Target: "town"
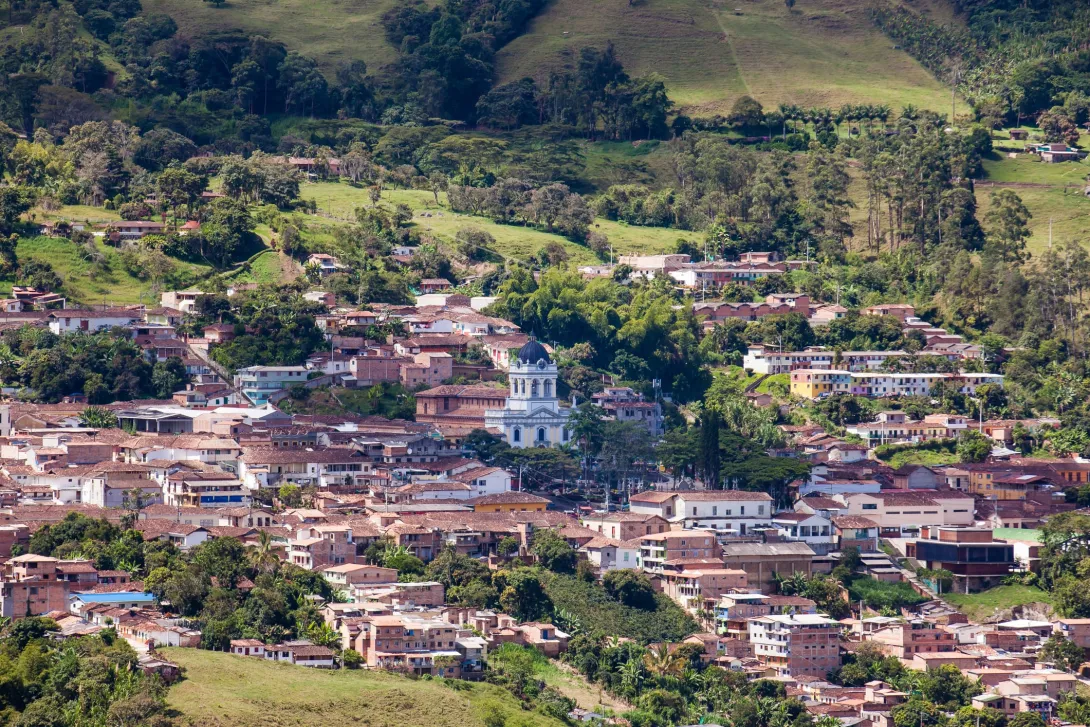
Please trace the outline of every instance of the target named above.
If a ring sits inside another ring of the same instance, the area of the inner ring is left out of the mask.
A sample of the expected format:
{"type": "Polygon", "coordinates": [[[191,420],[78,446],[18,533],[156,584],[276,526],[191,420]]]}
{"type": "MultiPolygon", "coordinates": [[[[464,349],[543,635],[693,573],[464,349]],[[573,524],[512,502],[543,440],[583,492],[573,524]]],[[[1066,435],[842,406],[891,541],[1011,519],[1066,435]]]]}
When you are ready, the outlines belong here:
{"type": "MultiPolygon", "coordinates": [[[[245,658],[323,669],[355,668],[479,681],[512,645],[578,665],[589,634],[586,615],[543,605],[561,578],[610,595],[627,609],[673,612],[682,625],[655,650],[787,689],[815,719],[834,718],[844,725],[898,726],[913,698],[906,674],[937,675],[963,685],[967,707],[1012,719],[1024,713],[1058,725],[1084,680],[1079,670],[1090,642],[1090,617],[1067,617],[1041,603],[968,616],[951,599],[1041,579],[1066,553],[1049,548],[1058,521],[1080,515],[1081,489],[1090,481],[1090,460],[1023,455],[1017,445],[1026,432],[1054,432],[1059,419],[1011,420],[952,413],[911,414],[890,408],[854,425],[775,424],[780,443],[766,460],[791,464],[770,486],[738,488],[738,480],[713,483],[703,465],[679,466],[642,449],[620,474],[591,462],[586,413],[646,443],[669,442],[669,401],[608,380],[582,407],[566,405],[553,349],[512,322],[485,312],[495,301],[447,292],[439,283],[411,304],[343,308],[318,287],[304,297],[327,311],[314,318],[326,341],[302,365],[223,368],[209,352],[247,333],[237,324],[187,325],[216,295],[195,290],[163,292],[160,307],[69,308],[49,292],[19,289],[0,315],[5,326],[45,328],[58,337],[118,335],[131,339],[150,363],[178,362],[186,383],[169,398],[94,405],[78,394],[52,405],[12,401],[0,405],[0,615],[7,619],[50,619],[60,639],[113,631],[136,650],[147,670],[178,678],[164,648],[214,649],[245,658]],[[249,604],[274,573],[298,573],[310,623],[304,630],[210,617],[208,600],[220,591],[249,604]],[[319,388],[366,389],[395,383],[415,393],[413,418],[296,413],[292,405],[319,388]],[[882,453],[983,442],[982,455],[950,464],[890,464],[882,453]],[[581,470],[553,472],[541,457],[505,465],[496,447],[537,456],[561,449],[582,454],[581,470]],[[212,583],[185,585],[186,561],[212,583]],[[396,332],[383,339],[355,334],[385,327],[396,332]],[[136,547],[143,565],[112,552],[136,547]],[[85,556],[87,538],[98,539],[99,556],[85,556]]],[[[693,303],[709,335],[723,320],[798,314],[816,328],[847,316],[898,325],[915,349],[858,351],[749,345],[742,368],[757,381],[783,380],[773,392],[745,387],[745,407],[807,405],[853,397],[893,402],[947,392],[976,402],[1003,385],[1003,376],[981,368],[986,351],[919,319],[910,305],[811,306],[805,295],[770,295],[764,304],[693,303]],[[913,361],[928,361],[939,370],[921,371],[913,361]]],[[[628,257],[617,262],[635,276],[667,275],[692,288],[706,273],[760,279],[773,254],[750,254],[737,265],[692,265],[685,256],[628,257]]],[[[571,715],[596,715],[571,704],[571,715]]]]}

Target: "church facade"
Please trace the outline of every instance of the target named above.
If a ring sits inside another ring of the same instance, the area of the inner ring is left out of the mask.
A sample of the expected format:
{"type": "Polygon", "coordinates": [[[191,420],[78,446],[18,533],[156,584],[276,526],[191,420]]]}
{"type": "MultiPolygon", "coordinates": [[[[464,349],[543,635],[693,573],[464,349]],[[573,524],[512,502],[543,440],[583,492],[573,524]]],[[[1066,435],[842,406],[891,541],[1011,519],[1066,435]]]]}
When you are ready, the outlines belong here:
{"type": "Polygon", "coordinates": [[[510,391],[504,408],[485,411],[485,428],[500,432],[509,445],[516,447],[555,446],[568,443],[571,435],[567,427],[570,409],[560,407],[557,392],[558,370],[544,346],[532,338],[519,351],[516,358],[509,366],[510,391]]]}

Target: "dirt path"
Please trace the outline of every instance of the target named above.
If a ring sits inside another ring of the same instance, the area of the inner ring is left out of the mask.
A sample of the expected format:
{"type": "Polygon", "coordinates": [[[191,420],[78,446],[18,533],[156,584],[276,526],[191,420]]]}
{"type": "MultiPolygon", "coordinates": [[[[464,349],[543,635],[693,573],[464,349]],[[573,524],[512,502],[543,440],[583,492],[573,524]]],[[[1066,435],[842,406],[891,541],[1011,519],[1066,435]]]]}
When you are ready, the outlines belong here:
{"type": "Polygon", "coordinates": [[[555,678],[546,680],[549,685],[555,687],[565,696],[575,701],[578,707],[593,711],[601,707],[609,708],[618,714],[632,709],[632,705],[618,698],[611,695],[603,689],[587,682],[585,678],[568,665],[552,659],[552,663],[556,668],[558,673],[555,678]]]}

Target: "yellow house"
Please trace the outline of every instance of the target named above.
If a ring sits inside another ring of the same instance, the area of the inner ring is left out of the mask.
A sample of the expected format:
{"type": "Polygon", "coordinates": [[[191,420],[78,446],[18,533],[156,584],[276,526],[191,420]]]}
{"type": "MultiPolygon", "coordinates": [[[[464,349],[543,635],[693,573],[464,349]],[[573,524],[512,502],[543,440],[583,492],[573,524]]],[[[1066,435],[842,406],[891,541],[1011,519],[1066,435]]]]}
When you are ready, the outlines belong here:
{"type": "Polygon", "coordinates": [[[815,399],[836,393],[851,393],[851,375],[849,371],[835,370],[799,369],[791,373],[791,394],[800,398],[815,399]]]}
{"type": "Polygon", "coordinates": [[[523,492],[505,492],[468,499],[465,503],[472,506],[475,512],[500,513],[529,512],[544,512],[550,502],[548,499],[523,492]]]}

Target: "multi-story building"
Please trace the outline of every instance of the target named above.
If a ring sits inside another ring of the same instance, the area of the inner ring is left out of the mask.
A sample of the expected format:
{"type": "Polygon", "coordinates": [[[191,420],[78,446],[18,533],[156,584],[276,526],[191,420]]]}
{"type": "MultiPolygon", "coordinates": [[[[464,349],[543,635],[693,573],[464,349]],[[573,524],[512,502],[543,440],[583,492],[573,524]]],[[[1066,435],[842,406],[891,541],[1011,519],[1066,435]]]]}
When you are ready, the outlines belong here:
{"type": "Polygon", "coordinates": [[[824,555],[836,548],[836,536],[831,519],[819,514],[794,511],[779,512],[772,517],[772,525],[778,529],[781,536],[788,540],[806,543],[817,555],[824,555]]]}
{"type": "Polygon", "coordinates": [[[455,644],[459,636],[459,628],[445,620],[417,618],[405,614],[372,617],[368,628],[362,630],[356,641],[356,650],[360,652],[369,667],[420,675],[428,674],[455,678],[460,674],[460,662],[462,655],[455,644]]]}
{"type": "Polygon", "coordinates": [[[599,511],[582,517],[581,521],[583,526],[600,533],[609,538],[624,541],[631,540],[641,536],[666,531],[669,527],[668,521],[660,515],[637,512],[603,512],[599,511]]]}
{"type": "Polygon", "coordinates": [[[704,610],[712,610],[722,594],[735,590],[748,588],[747,571],[740,569],[732,569],[710,566],[690,569],[664,571],[658,576],[662,584],[663,592],[682,607],[694,613],[704,610]]]}
{"type": "Polygon", "coordinates": [[[253,490],[269,488],[278,488],[284,484],[292,484],[303,487],[314,486],[324,490],[335,490],[339,488],[358,488],[370,483],[373,472],[373,462],[359,450],[345,447],[329,447],[324,449],[260,448],[249,448],[239,460],[239,477],[247,487],[253,490]]]}
{"type": "Polygon", "coordinates": [[[929,492],[919,491],[887,490],[873,493],[852,493],[843,496],[848,506],[848,515],[861,515],[877,523],[880,537],[901,537],[918,534],[924,526],[971,526],[974,521],[974,500],[972,496],[954,491],[939,491],[929,492]]]}
{"type": "Polygon", "coordinates": [[[933,623],[920,619],[910,621],[904,621],[871,631],[865,635],[866,640],[874,642],[887,654],[902,659],[913,659],[916,653],[939,653],[954,652],[958,644],[954,634],[943,629],[936,628],[933,623]]]}
{"type": "Polygon", "coordinates": [[[180,507],[198,507],[207,508],[248,506],[252,501],[252,492],[235,476],[227,473],[186,472],[182,471],[168,476],[167,480],[163,487],[163,501],[166,505],[180,507]]]}
{"type": "Polygon", "coordinates": [[[754,528],[770,526],[772,514],[772,497],[766,493],[731,490],[681,491],[670,493],[651,491],[632,495],[630,499],[630,512],[645,515],[657,515],[671,523],[687,529],[710,529],[728,534],[745,535],[754,528]]]}
{"type": "Polygon", "coordinates": [[[906,555],[913,557],[927,568],[933,570],[947,570],[953,574],[955,589],[966,593],[996,584],[1009,573],[1015,564],[1014,546],[1006,542],[993,540],[993,530],[983,528],[930,526],[922,529],[922,539],[917,540],[906,555]]]}
{"type": "Polygon", "coordinates": [[[238,369],[234,378],[234,385],[236,389],[240,389],[245,397],[256,406],[263,406],[268,403],[270,396],[295,384],[306,383],[310,371],[304,366],[251,366],[238,369]]]}
{"type": "Polygon", "coordinates": [[[646,428],[652,437],[661,437],[664,433],[664,423],[661,405],[656,401],[645,401],[643,396],[629,387],[607,387],[603,391],[593,395],[592,400],[605,411],[607,416],[616,421],[634,423],[646,428]]]}
{"type": "Polygon", "coordinates": [[[668,562],[683,559],[702,559],[713,561],[720,558],[722,551],[714,532],[705,530],[672,530],[641,536],[639,563],[643,569],[650,572],[661,573],[668,562]]]}
{"type": "Polygon", "coordinates": [[[749,640],[752,644],[756,658],[776,669],[780,676],[816,676],[822,678],[839,666],[840,656],[839,635],[840,623],[821,614],[795,614],[791,615],[771,615],[754,618],[749,621],[749,640]]]}

